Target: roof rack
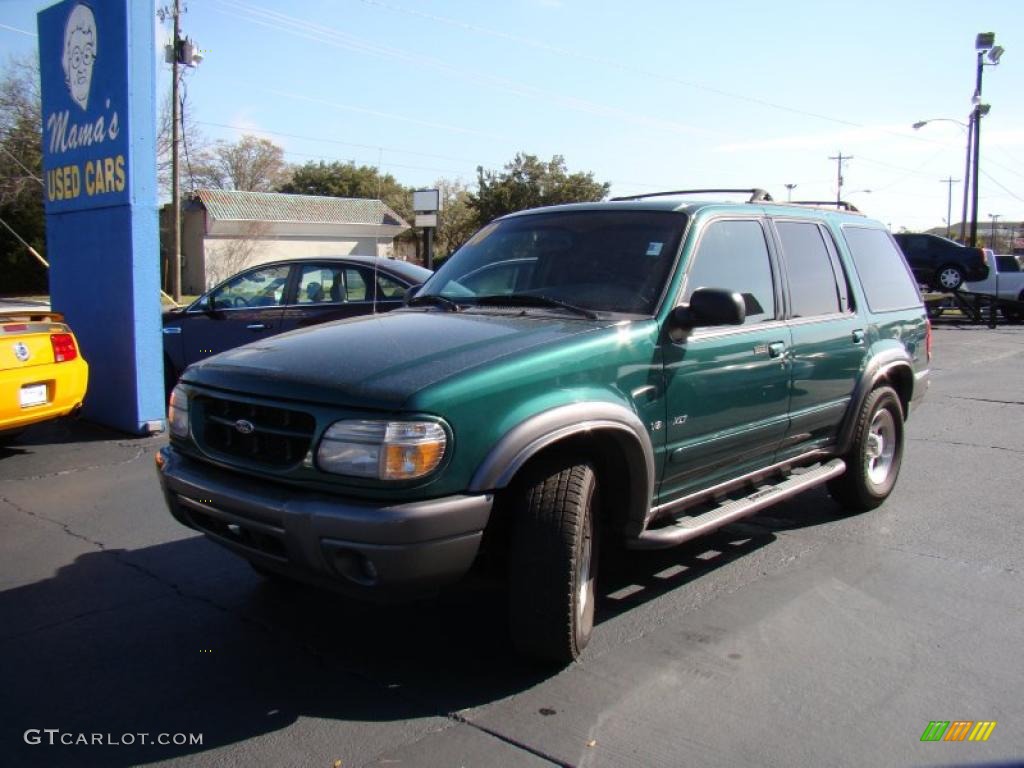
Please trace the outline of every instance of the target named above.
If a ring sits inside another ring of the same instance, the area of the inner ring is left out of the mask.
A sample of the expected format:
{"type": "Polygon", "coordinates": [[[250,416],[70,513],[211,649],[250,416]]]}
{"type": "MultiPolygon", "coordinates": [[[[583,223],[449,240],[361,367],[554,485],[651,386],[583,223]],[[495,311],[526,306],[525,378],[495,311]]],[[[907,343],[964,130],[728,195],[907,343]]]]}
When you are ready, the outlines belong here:
{"type": "Polygon", "coordinates": [[[859,209],[851,203],[841,200],[831,200],[827,201],[791,201],[786,204],[793,205],[823,207],[831,207],[852,212],[860,213],[859,209]]]}
{"type": "Polygon", "coordinates": [[[657,197],[704,194],[733,193],[737,194],[741,193],[750,195],[748,202],[771,202],[774,198],[766,191],[759,188],[738,189],[734,188],[724,188],[720,189],[704,189],[680,190],[642,194],[629,196],[612,197],[610,201],[624,201],[641,200],[646,198],[657,197]]]}

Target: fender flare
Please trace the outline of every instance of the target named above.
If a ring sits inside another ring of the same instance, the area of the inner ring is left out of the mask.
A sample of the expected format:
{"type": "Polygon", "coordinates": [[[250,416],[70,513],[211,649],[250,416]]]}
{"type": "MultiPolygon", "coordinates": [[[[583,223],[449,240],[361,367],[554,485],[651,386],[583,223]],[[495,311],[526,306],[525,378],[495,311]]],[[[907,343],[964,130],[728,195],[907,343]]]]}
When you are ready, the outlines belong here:
{"type": "Polygon", "coordinates": [[[622,405],[608,402],[579,402],[546,410],[527,419],[509,430],[492,448],[477,468],[470,482],[468,493],[484,493],[507,487],[519,470],[535,455],[559,441],[597,431],[604,432],[616,440],[625,457],[631,488],[627,518],[631,525],[643,525],[655,488],[655,465],[654,450],[645,426],[634,412],[622,405]]]}
{"type": "Polygon", "coordinates": [[[858,415],[868,396],[880,380],[887,377],[893,370],[901,368],[906,370],[909,378],[911,390],[903,403],[906,418],[906,407],[913,398],[914,375],[913,362],[904,349],[890,349],[881,352],[872,358],[862,373],[855,389],[837,439],[838,454],[843,455],[847,453],[851,445],[858,415]]]}

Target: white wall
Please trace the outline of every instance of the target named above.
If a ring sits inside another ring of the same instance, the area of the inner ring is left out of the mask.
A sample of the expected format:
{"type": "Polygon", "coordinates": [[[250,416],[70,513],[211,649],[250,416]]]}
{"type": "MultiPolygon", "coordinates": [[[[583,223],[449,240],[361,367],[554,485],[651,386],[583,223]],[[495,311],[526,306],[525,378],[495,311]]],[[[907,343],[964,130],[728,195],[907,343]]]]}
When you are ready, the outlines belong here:
{"type": "Polygon", "coordinates": [[[393,251],[393,243],[387,239],[382,239],[379,244],[375,238],[359,238],[339,240],[301,239],[278,240],[259,238],[240,239],[206,237],[205,242],[205,284],[204,291],[243,269],[260,264],[283,259],[316,257],[321,256],[372,255],[389,256],[393,251]]]}

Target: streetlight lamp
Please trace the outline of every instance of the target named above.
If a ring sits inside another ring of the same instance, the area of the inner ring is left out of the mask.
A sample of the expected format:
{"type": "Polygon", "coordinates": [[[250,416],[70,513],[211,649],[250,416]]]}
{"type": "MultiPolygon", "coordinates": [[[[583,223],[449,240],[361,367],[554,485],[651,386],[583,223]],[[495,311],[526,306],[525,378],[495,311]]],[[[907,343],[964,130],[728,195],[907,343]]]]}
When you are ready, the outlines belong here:
{"type": "Polygon", "coordinates": [[[796,183],[786,183],[784,185],[787,190],[787,202],[791,202],[792,194],[792,190],[798,186],[796,183]]]}
{"type": "Polygon", "coordinates": [[[979,177],[980,137],[981,117],[987,114],[990,107],[981,102],[982,90],[982,82],[984,67],[998,65],[1005,49],[995,44],[995,34],[990,32],[977,34],[975,46],[977,53],[976,89],[972,100],[975,106],[972,113],[973,125],[973,137],[972,202],[970,244],[973,248],[977,246],[978,183],[979,177]]]}
{"type": "MultiPolygon", "coordinates": [[[[968,211],[968,204],[970,184],[970,176],[973,129],[972,115],[968,116],[968,124],[952,118],[934,118],[915,122],[912,126],[914,130],[918,130],[929,123],[936,122],[953,122],[965,131],[967,137],[965,167],[965,184],[963,196],[963,207],[960,231],[960,240],[963,244],[966,240],[966,226],[968,211]]],[[[943,183],[949,183],[947,213],[947,238],[950,234],[951,220],[951,197],[953,181],[948,180],[943,183]]]]}

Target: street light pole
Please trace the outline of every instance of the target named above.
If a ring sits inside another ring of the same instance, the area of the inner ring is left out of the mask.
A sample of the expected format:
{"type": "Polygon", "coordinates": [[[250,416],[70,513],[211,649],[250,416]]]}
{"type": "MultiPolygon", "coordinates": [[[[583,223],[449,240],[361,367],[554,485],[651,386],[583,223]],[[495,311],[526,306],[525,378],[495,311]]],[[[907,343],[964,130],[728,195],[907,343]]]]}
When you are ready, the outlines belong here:
{"type": "MultiPolygon", "coordinates": [[[[967,135],[964,180],[963,205],[960,229],[960,243],[966,243],[966,231],[970,190],[973,126],[973,111],[968,116],[967,124],[951,118],[934,118],[916,122],[912,125],[913,129],[918,130],[931,122],[951,122],[956,124],[964,130],[967,135]]],[[[947,237],[951,236],[951,185],[949,195],[950,201],[947,212],[947,237]]],[[[942,180],[945,184],[947,180],[942,180]]]]}
{"type": "Polygon", "coordinates": [[[976,78],[976,88],[973,99],[973,150],[972,187],[971,195],[972,201],[970,240],[971,247],[977,247],[978,195],[981,117],[987,114],[990,107],[981,102],[982,92],[982,82],[984,67],[998,65],[1004,50],[1001,46],[995,45],[995,33],[979,33],[976,37],[977,63],[976,78]],[[985,59],[989,60],[987,65],[985,59]]]}
{"type": "Polygon", "coordinates": [[[796,183],[786,183],[784,185],[787,190],[787,202],[791,202],[792,194],[792,190],[798,186],[796,183]]]}

